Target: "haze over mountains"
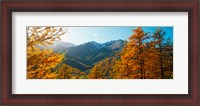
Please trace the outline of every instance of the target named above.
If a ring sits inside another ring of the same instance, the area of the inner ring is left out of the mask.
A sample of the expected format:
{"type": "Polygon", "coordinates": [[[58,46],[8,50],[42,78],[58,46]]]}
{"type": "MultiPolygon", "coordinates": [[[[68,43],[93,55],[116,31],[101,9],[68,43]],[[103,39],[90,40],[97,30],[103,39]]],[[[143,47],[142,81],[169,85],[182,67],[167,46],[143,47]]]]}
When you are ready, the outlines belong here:
{"type": "Polygon", "coordinates": [[[120,39],[119,40],[115,40],[106,42],[104,43],[100,43],[93,41],[92,41],[78,45],[73,44],[68,42],[63,42],[59,41],[55,42],[52,46],[48,46],[48,49],[52,49],[56,52],[60,52],[65,53],[64,63],[65,63],[70,66],[74,68],[76,68],[85,72],[86,72],[90,69],[97,63],[102,60],[109,57],[115,56],[116,52],[122,49],[125,43],[125,41],[120,39]]]}

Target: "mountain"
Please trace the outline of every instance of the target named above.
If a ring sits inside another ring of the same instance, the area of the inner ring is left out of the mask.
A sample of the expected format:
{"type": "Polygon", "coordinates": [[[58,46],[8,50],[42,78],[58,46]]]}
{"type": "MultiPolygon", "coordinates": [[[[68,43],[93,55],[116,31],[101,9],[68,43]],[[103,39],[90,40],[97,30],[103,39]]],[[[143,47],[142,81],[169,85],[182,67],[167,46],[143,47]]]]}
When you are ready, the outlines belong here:
{"type": "Polygon", "coordinates": [[[81,59],[79,59],[75,57],[65,54],[64,61],[66,64],[72,67],[76,68],[80,70],[85,71],[92,68],[91,62],[87,60],[81,59]]]}
{"type": "Polygon", "coordinates": [[[115,40],[104,43],[98,43],[94,41],[89,42],[76,46],[70,47],[66,50],[66,54],[71,57],[67,58],[66,57],[65,63],[70,65],[71,66],[75,68],[77,68],[81,70],[86,70],[88,69],[100,61],[107,58],[115,56],[116,52],[120,50],[121,50],[124,45],[125,41],[121,40],[115,40]],[[82,67],[85,66],[87,67],[82,67]]]}
{"type": "Polygon", "coordinates": [[[55,47],[60,47],[67,48],[72,47],[77,45],[74,44],[69,42],[55,41],[53,45],[55,47]]]}
{"type": "Polygon", "coordinates": [[[125,43],[125,41],[120,39],[119,40],[115,40],[107,42],[102,44],[102,48],[103,47],[113,50],[121,50],[125,43]]]}
{"type": "Polygon", "coordinates": [[[61,52],[65,52],[68,48],[76,46],[75,44],[67,42],[55,41],[57,42],[53,42],[55,43],[51,46],[49,47],[53,49],[55,50],[53,51],[61,52]]]}
{"type": "Polygon", "coordinates": [[[87,42],[79,45],[76,45],[72,43],[59,41],[55,41],[53,45],[45,47],[43,46],[38,46],[42,49],[46,48],[49,49],[53,49],[54,52],[60,52],[65,53],[64,62],[65,63],[70,66],[74,68],[76,68],[87,73],[92,67],[100,61],[105,59],[111,57],[115,56],[116,52],[117,52],[122,49],[125,43],[126,42],[120,39],[119,40],[115,40],[103,43],[99,43],[94,41],[87,42]]]}
{"type": "MultiPolygon", "coordinates": [[[[115,53],[113,51],[106,48],[101,48],[101,45],[95,42],[90,42],[83,44],[73,47],[68,48],[66,52],[67,55],[71,56],[70,58],[72,59],[66,59],[66,64],[69,64],[71,60],[77,61],[83,63],[81,64],[86,64],[92,67],[95,63],[99,61],[108,57],[114,56],[115,53]],[[71,58],[74,57],[73,59],[71,58]]],[[[80,65],[78,64],[72,64],[77,66],[75,67],[76,66],[71,66],[79,69],[81,70],[82,69],[83,71],[83,68],[80,69],[80,65]]],[[[88,69],[86,66],[85,69],[88,69]]]]}
{"type": "Polygon", "coordinates": [[[38,46],[42,49],[46,48],[49,49],[53,49],[55,53],[56,52],[65,52],[68,48],[76,46],[75,44],[69,42],[55,41],[54,41],[53,45],[48,46],[46,47],[42,46],[38,46]]]}

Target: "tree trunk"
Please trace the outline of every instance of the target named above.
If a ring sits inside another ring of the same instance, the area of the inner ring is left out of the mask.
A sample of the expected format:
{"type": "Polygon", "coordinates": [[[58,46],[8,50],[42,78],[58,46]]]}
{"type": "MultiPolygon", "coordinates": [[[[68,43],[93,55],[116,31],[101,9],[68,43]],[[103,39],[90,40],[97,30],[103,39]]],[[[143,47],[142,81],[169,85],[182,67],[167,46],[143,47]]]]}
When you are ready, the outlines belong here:
{"type": "MultiPolygon", "coordinates": [[[[140,69],[141,73],[140,71],[141,75],[141,79],[144,79],[143,70],[143,62],[142,64],[143,60],[140,59],[140,69]]],[[[140,57],[142,55],[142,51],[140,47],[142,44],[141,39],[139,39],[139,46],[140,50],[139,48],[140,52],[139,51],[140,57]]]]}
{"type": "Polygon", "coordinates": [[[164,79],[164,73],[163,66],[162,57],[162,53],[161,40],[159,43],[159,48],[160,52],[159,50],[160,54],[160,66],[161,74],[161,78],[164,79]]]}

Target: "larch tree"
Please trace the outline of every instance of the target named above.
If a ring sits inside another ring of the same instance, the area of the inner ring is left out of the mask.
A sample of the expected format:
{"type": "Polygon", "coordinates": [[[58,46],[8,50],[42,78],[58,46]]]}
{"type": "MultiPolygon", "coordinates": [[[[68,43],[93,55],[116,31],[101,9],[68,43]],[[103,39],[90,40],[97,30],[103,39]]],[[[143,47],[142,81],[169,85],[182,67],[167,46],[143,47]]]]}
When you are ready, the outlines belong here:
{"type": "Polygon", "coordinates": [[[165,37],[166,32],[159,28],[158,28],[152,36],[153,38],[154,44],[155,42],[155,47],[158,48],[158,52],[157,50],[159,57],[159,61],[158,59],[160,66],[159,64],[160,68],[161,78],[164,79],[164,75],[163,62],[163,49],[164,45],[163,47],[165,40],[164,35],[165,37]]]}
{"type": "Polygon", "coordinates": [[[60,36],[64,34],[65,32],[62,28],[48,27],[27,27],[27,78],[31,79],[35,79],[52,78],[56,78],[56,73],[52,72],[52,71],[62,60],[64,56],[63,54],[58,53],[54,53],[53,50],[49,50],[45,49],[43,50],[39,47],[40,45],[45,46],[52,45],[54,41],[59,40],[60,40],[60,36]]]}
{"type": "Polygon", "coordinates": [[[156,79],[160,77],[160,69],[159,71],[160,67],[159,54],[157,47],[156,49],[156,44],[155,42],[151,40],[151,41],[147,43],[147,48],[146,46],[145,54],[144,52],[146,59],[145,57],[145,62],[144,66],[146,67],[144,67],[146,72],[146,79],[156,79]]]}
{"type": "Polygon", "coordinates": [[[71,66],[64,64],[62,64],[58,69],[58,70],[54,72],[57,73],[56,76],[57,74],[56,78],[59,79],[77,79],[86,78],[85,73],[80,71],[81,70],[75,69],[77,68],[72,68],[71,66]]]}
{"type": "Polygon", "coordinates": [[[173,44],[170,39],[169,37],[164,44],[163,49],[163,68],[165,72],[164,76],[166,79],[173,78],[173,44]]]}
{"type": "Polygon", "coordinates": [[[106,59],[101,61],[97,64],[91,69],[89,75],[88,73],[88,78],[93,79],[109,79],[111,75],[110,74],[112,71],[113,70],[112,65],[114,64],[113,61],[114,63],[114,58],[106,58],[106,59]]]}
{"type": "Polygon", "coordinates": [[[145,71],[144,67],[145,61],[145,54],[146,45],[145,40],[149,39],[149,33],[145,33],[142,29],[143,28],[139,27],[134,30],[132,36],[129,37],[128,42],[123,49],[120,58],[120,60],[116,62],[115,69],[116,70],[117,70],[119,74],[116,76],[118,76],[117,78],[129,79],[130,78],[138,78],[145,79],[145,71]]]}

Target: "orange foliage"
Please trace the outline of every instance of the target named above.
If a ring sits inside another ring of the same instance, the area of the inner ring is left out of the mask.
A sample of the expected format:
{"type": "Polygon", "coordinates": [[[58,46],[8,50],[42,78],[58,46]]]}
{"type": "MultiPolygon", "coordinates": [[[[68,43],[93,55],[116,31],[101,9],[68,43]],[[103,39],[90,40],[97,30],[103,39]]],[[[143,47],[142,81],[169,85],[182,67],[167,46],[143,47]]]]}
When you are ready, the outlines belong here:
{"type": "Polygon", "coordinates": [[[37,79],[52,78],[56,78],[56,74],[52,72],[54,71],[53,70],[61,62],[64,56],[63,54],[55,53],[54,54],[53,50],[45,50],[47,49],[42,50],[38,47],[36,46],[41,45],[45,46],[53,44],[53,41],[58,40],[56,39],[60,40],[60,36],[64,34],[64,31],[61,29],[63,28],[57,29],[53,27],[28,27],[27,30],[28,28],[27,49],[27,78],[32,79],[37,79]]]}

